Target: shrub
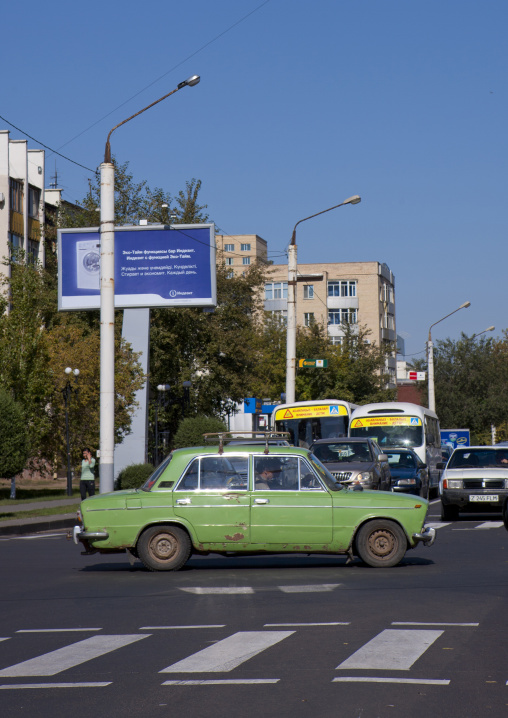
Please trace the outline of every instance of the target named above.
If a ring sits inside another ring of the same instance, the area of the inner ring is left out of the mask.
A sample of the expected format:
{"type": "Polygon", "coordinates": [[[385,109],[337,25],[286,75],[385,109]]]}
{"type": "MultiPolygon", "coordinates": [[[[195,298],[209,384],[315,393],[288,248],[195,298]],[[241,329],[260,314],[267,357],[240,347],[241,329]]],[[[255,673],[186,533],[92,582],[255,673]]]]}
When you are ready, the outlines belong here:
{"type": "Polygon", "coordinates": [[[180,423],[177,431],[174,437],[174,448],[182,448],[196,446],[203,446],[204,443],[203,434],[214,432],[227,431],[227,427],[221,420],[211,417],[199,416],[201,417],[189,418],[183,419],[180,423]]]}
{"type": "Polygon", "coordinates": [[[116,489],[126,489],[139,488],[154,471],[154,466],[148,462],[143,464],[133,464],[126,467],[118,474],[116,483],[117,485],[116,489]]]}
{"type": "Polygon", "coordinates": [[[0,388],[0,477],[11,479],[23,470],[29,456],[28,433],[27,424],[21,406],[4,390],[0,388]]]}

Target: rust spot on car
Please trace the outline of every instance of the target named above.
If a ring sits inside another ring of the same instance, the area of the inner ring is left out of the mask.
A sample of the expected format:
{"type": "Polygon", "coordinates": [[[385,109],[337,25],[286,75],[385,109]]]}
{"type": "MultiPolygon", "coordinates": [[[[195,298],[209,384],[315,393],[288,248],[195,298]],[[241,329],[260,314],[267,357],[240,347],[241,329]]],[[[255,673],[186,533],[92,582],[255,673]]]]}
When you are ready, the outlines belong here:
{"type": "Polygon", "coordinates": [[[235,533],[233,536],[225,535],[225,539],[229,541],[239,541],[243,539],[244,539],[244,534],[239,533],[235,533]]]}
{"type": "Polygon", "coordinates": [[[309,550],[311,550],[311,546],[308,546],[306,545],[302,548],[309,550]]]}

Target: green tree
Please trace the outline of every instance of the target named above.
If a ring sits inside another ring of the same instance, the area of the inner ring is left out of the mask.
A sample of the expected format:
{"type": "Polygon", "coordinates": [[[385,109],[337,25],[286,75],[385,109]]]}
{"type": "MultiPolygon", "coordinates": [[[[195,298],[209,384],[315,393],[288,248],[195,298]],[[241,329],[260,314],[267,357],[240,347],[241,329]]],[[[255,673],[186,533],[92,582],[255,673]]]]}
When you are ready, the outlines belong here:
{"type": "Polygon", "coordinates": [[[435,345],[434,358],[436,410],[442,428],[469,428],[472,433],[472,442],[486,444],[491,443],[491,425],[499,427],[498,440],[505,438],[506,427],[508,423],[508,342],[505,330],[502,341],[486,337],[474,338],[462,333],[459,340],[438,340],[435,345]]]}
{"type": "Polygon", "coordinates": [[[21,405],[16,402],[8,392],[0,388],[0,476],[11,480],[11,491],[10,498],[14,499],[16,494],[15,478],[25,467],[29,454],[28,434],[25,417],[21,405]]]}
{"type": "Polygon", "coordinates": [[[195,417],[183,419],[180,424],[174,438],[174,444],[175,448],[182,448],[196,446],[203,446],[204,442],[203,433],[214,433],[228,430],[226,424],[215,417],[199,416],[195,417]]]}
{"type": "Polygon", "coordinates": [[[193,178],[191,181],[186,181],[186,191],[180,190],[176,199],[178,222],[183,224],[187,223],[192,224],[205,223],[209,221],[208,215],[203,213],[203,210],[207,209],[208,205],[199,205],[197,201],[199,192],[201,188],[201,180],[197,180],[193,178]]]}

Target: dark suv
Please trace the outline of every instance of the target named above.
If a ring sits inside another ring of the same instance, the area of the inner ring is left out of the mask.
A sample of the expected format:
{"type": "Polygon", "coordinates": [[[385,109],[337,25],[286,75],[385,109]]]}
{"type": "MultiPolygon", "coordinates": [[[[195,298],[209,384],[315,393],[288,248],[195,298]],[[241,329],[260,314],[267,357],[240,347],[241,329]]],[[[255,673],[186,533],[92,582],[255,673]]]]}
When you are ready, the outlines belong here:
{"type": "Polygon", "coordinates": [[[315,455],[327,468],[337,481],[347,486],[360,485],[365,489],[391,491],[391,477],[387,454],[382,454],[376,442],[367,438],[318,439],[311,445],[310,449],[315,455]]]}

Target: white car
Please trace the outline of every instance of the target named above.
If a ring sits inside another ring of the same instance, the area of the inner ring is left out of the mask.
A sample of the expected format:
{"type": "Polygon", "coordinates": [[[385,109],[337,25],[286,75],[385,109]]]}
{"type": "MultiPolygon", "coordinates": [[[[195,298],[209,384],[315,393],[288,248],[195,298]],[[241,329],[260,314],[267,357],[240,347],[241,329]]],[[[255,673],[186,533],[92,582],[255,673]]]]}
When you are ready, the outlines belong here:
{"type": "Polygon", "coordinates": [[[445,468],[444,464],[437,467],[444,469],[441,478],[439,488],[441,499],[441,515],[443,520],[452,520],[458,518],[459,510],[476,511],[494,510],[501,512],[505,501],[508,497],[508,447],[498,446],[478,446],[476,447],[463,447],[455,449],[445,468]]]}

